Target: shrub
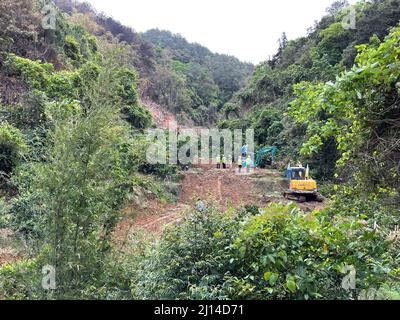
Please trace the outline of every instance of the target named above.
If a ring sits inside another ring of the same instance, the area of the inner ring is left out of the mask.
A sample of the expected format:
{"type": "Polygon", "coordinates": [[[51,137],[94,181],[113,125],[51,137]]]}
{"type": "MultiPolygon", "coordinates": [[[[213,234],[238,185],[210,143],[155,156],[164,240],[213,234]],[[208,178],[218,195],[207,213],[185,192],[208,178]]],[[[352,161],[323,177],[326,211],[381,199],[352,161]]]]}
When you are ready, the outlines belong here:
{"type": "Polygon", "coordinates": [[[41,287],[41,282],[42,276],[36,260],[23,260],[11,264],[7,264],[1,267],[0,268],[0,299],[5,298],[11,300],[40,299],[45,298],[45,293],[41,287]]]}
{"type": "Polygon", "coordinates": [[[89,299],[106,300],[123,300],[132,299],[132,293],[130,288],[132,280],[137,276],[137,272],[136,268],[148,252],[149,248],[143,234],[136,234],[135,241],[130,244],[129,251],[125,248],[120,251],[115,250],[107,257],[103,267],[102,273],[100,279],[93,279],[92,283],[85,288],[81,293],[83,298],[89,299]]]}
{"type": "Polygon", "coordinates": [[[178,167],[174,165],[162,164],[150,164],[146,162],[143,162],[139,167],[139,172],[146,174],[151,174],[157,176],[161,178],[168,178],[176,175],[178,171],[178,167]]]}
{"type": "Polygon", "coordinates": [[[6,121],[10,123],[14,126],[22,130],[31,129],[35,129],[42,125],[44,121],[44,106],[46,102],[47,97],[44,93],[38,90],[32,90],[24,96],[23,103],[16,105],[12,105],[0,106],[0,121],[6,121]]]}
{"type": "Polygon", "coordinates": [[[7,122],[3,122],[5,123],[0,124],[0,172],[3,172],[7,174],[11,173],[20,160],[24,153],[27,152],[27,146],[20,131],[16,128],[11,125],[7,122]]]}
{"type": "Polygon", "coordinates": [[[48,81],[48,75],[54,71],[54,65],[47,63],[42,63],[39,61],[35,61],[25,58],[20,57],[13,54],[7,54],[5,61],[5,65],[6,69],[10,75],[18,76],[22,76],[27,83],[36,89],[43,89],[47,87],[48,81]]]}
{"type": "Polygon", "coordinates": [[[116,90],[117,90],[117,95],[122,99],[122,103],[126,105],[136,105],[138,101],[138,91],[137,93],[138,76],[136,72],[130,69],[124,67],[119,69],[115,75],[116,82],[118,83],[116,90]]]}
{"type": "Polygon", "coordinates": [[[73,60],[73,61],[80,62],[82,59],[82,57],[79,43],[75,37],[71,35],[66,35],[65,38],[64,51],[67,57],[73,60]]]}
{"type": "Polygon", "coordinates": [[[389,243],[379,234],[366,227],[363,221],[352,218],[337,218],[331,220],[325,212],[308,214],[302,212],[294,205],[272,204],[256,216],[253,209],[241,210],[239,215],[230,211],[226,214],[222,214],[210,206],[203,212],[190,213],[179,226],[166,232],[159,244],[153,245],[151,253],[137,266],[138,274],[132,284],[133,297],[147,299],[334,299],[347,299],[358,296],[361,291],[373,287],[379,287],[396,272],[391,269],[397,265],[389,243]],[[342,282],[348,269],[354,267],[356,271],[356,290],[352,292],[342,289],[342,282]]]}
{"type": "Polygon", "coordinates": [[[322,193],[330,198],[331,204],[327,211],[331,216],[342,215],[346,212],[346,216],[350,216],[361,219],[367,219],[370,228],[374,228],[375,223],[384,231],[389,233],[398,222],[400,218],[400,209],[398,206],[398,196],[393,190],[387,189],[381,189],[376,193],[366,193],[361,187],[349,184],[333,184],[323,186],[322,193]]]}
{"type": "Polygon", "coordinates": [[[78,80],[78,72],[73,72],[63,71],[61,72],[52,74],[49,80],[49,84],[46,88],[46,93],[50,99],[70,99],[76,96],[77,92],[76,83],[78,80]]]}
{"type": "Polygon", "coordinates": [[[389,245],[384,238],[365,227],[361,220],[349,218],[339,218],[330,221],[325,213],[305,214],[293,205],[285,206],[276,204],[272,204],[259,215],[250,218],[240,231],[231,248],[233,259],[233,272],[227,279],[230,289],[230,298],[237,299],[350,299],[351,295],[340,286],[346,267],[354,266],[357,272],[357,291],[367,288],[372,284],[383,282],[387,276],[386,269],[390,265],[391,259],[388,253],[389,245]]]}
{"type": "Polygon", "coordinates": [[[151,126],[152,124],[152,116],[150,112],[146,109],[138,104],[127,106],[122,109],[123,116],[124,115],[126,120],[130,123],[132,127],[143,130],[151,126]]]}
{"type": "Polygon", "coordinates": [[[7,213],[8,213],[7,207],[5,201],[5,200],[0,197],[0,229],[8,227],[9,223],[9,217],[7,213]]]}
{"type": "Polygon", "coordinates": [[[75,82],[74,81],[75,87],[83,86],[87,86],[90,85],[94,83],[98,80],[99,76],[103,70],[102,69],[99,65],[92,61],[90,61],[86,63],[79,69],[79,75],[74,78],[75,82]]]}
{"type": "Polygon", "coordinates": [[[89,58],[93,55],[98,52],[98,45],[96,37],[90,34],[85,33],[82,37],[81,39],[82,45],[82,49],[84,50],[81,50],[87,60],[89,58]]]}
{"type": "Polygon", "coordinates": [[[229,116],[232,114],[234,114],[236,117],[237,118],[241,117],[239,116],[240,110],[239,106],[232,103],[226,103],[223,108],[222,111],[224,112],[226,119],[229,119],[229,116]]]}
{"type": "MultiPolygon", "coordinates": [[[[224,274],[223,268],[227,260],[225,249],[231,241],[237,227],[238,221],[232,216],[220,214],[213,206],[207,206],[204,212],[194,212],[186,216],[183,222],[179,227],[169,229],[158,244],[149,251],[147,257],[142,259],[138,266],[136,276],[132,284],[132,293],[134,298],[145,299],[184,299],[192,296],[191,291],[207,283],[210,287],[215,284],[221,284],[224,274]]],[[[216,293],[212,298],[223,298],[216,293]]]]}
{"type": "Polygon", "coordinates": [[[8,215],[10,216],[10,226],[16,231],[21,233],[25,236],[39,238],[43,237],[43,227],[44,219],[46,216],[47,210],[44,204],[43,200],[43,196],[37,192],[33,193],[27,192],[18,197],[13,199],[10,203],[8,211],[8,215]]]}

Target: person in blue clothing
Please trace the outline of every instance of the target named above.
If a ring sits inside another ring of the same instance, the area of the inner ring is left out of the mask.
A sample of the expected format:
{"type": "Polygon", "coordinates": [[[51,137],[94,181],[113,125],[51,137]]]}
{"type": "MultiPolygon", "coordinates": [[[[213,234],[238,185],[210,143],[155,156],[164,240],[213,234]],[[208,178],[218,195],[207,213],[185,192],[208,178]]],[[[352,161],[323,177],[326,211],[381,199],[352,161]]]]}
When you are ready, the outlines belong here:
{"type": "Polygon", "coordinates": [[[287,178],[291,178],[291,164],[289,163],[287,170],[286,176],[287,178]]]}
{"type": "Polygon", "coordinates": [[[241,148],[242,157],[245,158],[247,157],[248,147],[249,146],[245,145],[241,148]]]}

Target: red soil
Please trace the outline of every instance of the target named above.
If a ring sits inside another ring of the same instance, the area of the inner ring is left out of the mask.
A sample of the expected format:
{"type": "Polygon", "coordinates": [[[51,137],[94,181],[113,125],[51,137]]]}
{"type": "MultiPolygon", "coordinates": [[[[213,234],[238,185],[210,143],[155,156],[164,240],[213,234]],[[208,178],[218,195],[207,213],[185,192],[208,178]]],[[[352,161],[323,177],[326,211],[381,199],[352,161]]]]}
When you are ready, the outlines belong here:
{"type": "MultiPolygon", "coordinates": [[[[265,179],[266,181],[279,179],[281,173],[275,171],[259,169],[255,172],[255,175],[247,176],[238,175],[235,169],[219,170],[215,169],[213,165],[197,165],[185,174],[182,184],[182,190],[177,204],[162,204],[157,200],[153,198],[147,199],[145,209],[141,210],[141,214],[135,218],[127,218],[120,223],[117,229],[117,239],[125,239],[130,230],[144,230],[146,234],[154,235],[156,236],[161,234],[164,227],[180,221],[185,211],[194,207],[198,200],[213,200],[220,208],[223,211],[230,207],[237,208],[246,205],[257,205],[261,207],[265,206],[274,201],[286,202],[279,190],[272,196],[267,196],[254,183],[259,179],[265,179]]],[[[311,202],[298,205],[303,211],[310,211],[322,209],[324,204],[311,202]]],[[[128,208],[128,213],[132,208],[128,208]]]]}

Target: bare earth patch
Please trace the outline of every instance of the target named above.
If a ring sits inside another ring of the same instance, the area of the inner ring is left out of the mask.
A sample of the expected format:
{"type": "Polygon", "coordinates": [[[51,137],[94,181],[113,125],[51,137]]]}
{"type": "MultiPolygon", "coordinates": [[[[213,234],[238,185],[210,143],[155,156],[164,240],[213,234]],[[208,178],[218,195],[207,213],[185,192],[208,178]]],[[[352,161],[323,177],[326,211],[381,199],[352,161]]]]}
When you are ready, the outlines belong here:
{"type": "Polygon", "coordinates": [[[14,234],[11,230],[7,229],[0,229],[0,266],[4,265],[5,264],[14,262],[22,259],[19,250],[15,249],[14,243],[15,239],[14,238],[14,234]]]}
{"type": "MultiPolygon", "coordinates": [[[[274,170],[258,169],[250,176],[242,175],[238,175],[236,169],[219,170],[210,165],[198,165],[186,172],[182,184],[182,190],[177,204],[168,204],[162,203],[157,199],[151,197],[144,200],[144,208],[140,210],[140,214],[134,218],[129,216],[130,211],[135,210],[135,206],[126,209],[126,218],[118,226],[116,230],[116,239],[121,240],[126,239],[128,234],[132,231],[142,230],[148,235],[157,237],[161,234],[166,226],[179,222],[182,218],[184,213],[194,207],[198,200],[213,200],[223,211],[231,207],[236,208],[248,205],[256,205],[263,208],[272,202],[278,202],[287,203],[288,201],[283,198],[283,193],[287,185],[280,172],[274,170]]],[[[298,204],[301,209],[305,211],[321,210],[326,204],[315,202],[298,204]]]]}

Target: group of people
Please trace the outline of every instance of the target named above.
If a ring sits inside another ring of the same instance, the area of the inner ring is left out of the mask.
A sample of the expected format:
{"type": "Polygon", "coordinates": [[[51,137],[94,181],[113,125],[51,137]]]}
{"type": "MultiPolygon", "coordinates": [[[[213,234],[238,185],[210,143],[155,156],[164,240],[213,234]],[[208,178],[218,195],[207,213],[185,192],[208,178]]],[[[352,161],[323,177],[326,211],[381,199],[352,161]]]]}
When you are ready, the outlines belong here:
{"type": "Polygon", "coordinates": [[[238,167],[238,172],[241,173],[243,168],[246,168],[247,173],[250,173],[250,170],[252,166],[254,166],[253,162],[250,155],[246,156],[248,157],[239,156],[238,159],[237,163],[238,167]]]}
{"type": "MultiPolygon", "coordinates": [[[[247,150],[247,146],[243,146],[241,150],[241,155],[238,157],[237,164],[239,174],[242,173],[242,168],[246,168],[247,173],[250,173],[251,167],[255,165],[250,155],[248,155],[247,150]]],[[[229,156],[229,162],[228,159],[224,154],[222,157],[217,157],[216,161],[217,165],[217,169],[226,169],[231,165],[232,161],[229,156]]]]}
{"type": "Polygon", "coordinates": [[[217,157],[216,160],[217,165],[217,169],[221,169],[221,163],[223,169],[227,169],[229,164],[228,163],[227,157],[225,155],[221,157],[217,157]]]}

